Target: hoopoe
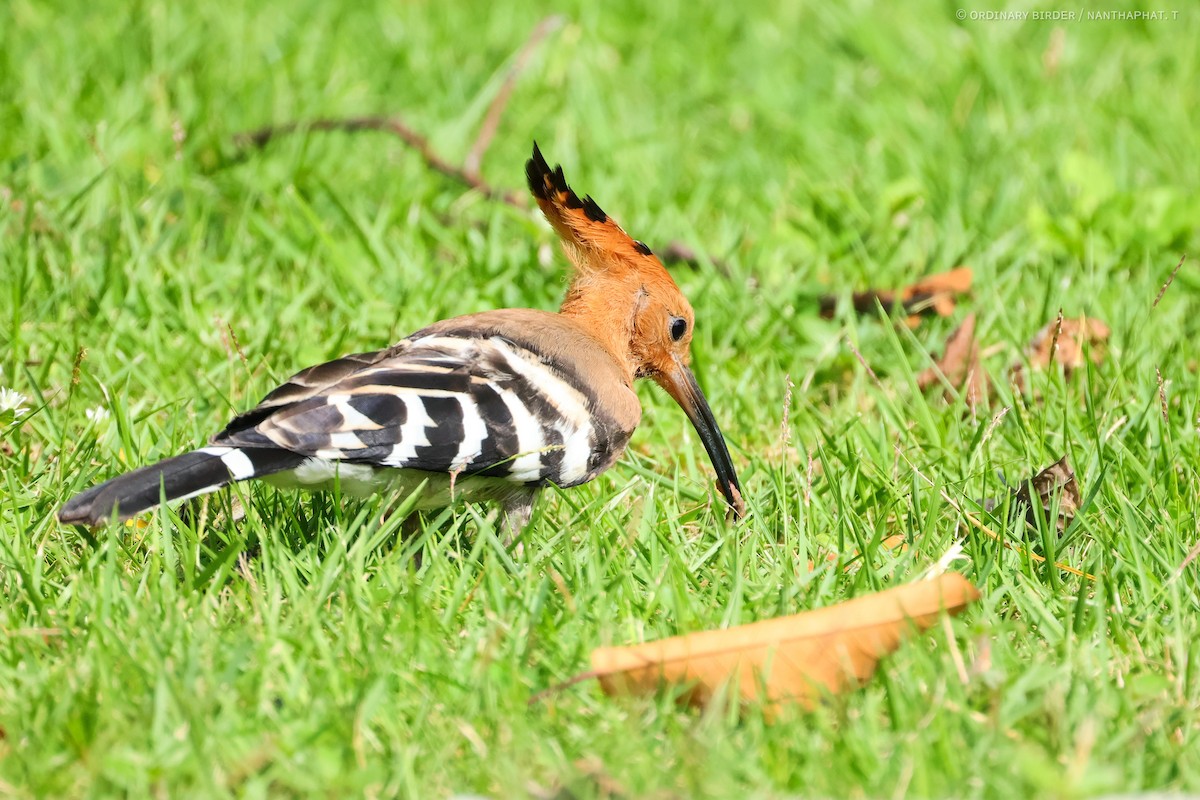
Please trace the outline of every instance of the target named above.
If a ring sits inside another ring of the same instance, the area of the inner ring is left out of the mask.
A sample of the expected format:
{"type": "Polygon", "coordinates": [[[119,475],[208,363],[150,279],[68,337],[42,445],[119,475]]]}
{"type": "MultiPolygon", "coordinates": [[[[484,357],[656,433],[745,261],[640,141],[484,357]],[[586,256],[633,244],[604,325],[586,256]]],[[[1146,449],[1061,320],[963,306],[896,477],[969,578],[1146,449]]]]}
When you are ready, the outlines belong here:
{"type": "Polygon", "coordinates": [[[61,523],[97,526],[113,518],[122,522],[161,503],[209,493],[234,482],[260,477],[280,486],[319,489],[336,485],[352,496],[391,490],[407,494],[426,481],[417,510],[445,507],[456,500],[500,502],[510,533],[519,532],[528,521],[538,489],[550,484],[568,488],[591,480],[611,466],[623,452],[642,415],[633,380],[648,377],[664,388],[689,416],[714,467],[721,493],[738,516],[744,511],[738,480],[723,435],[689,366],[694,312],[664,267],[645,244],[629,237],[589,196],[582,199],[568,186],[561,166],[551,169],[535,144],[525,169],[530,190],[576,269],[558,314],[525,308],[496,310],[439,321],[380,351],[350,355],[300,371],[215,435],[207,446],[113,478],[70,499],[58,513],[61,523]]]}

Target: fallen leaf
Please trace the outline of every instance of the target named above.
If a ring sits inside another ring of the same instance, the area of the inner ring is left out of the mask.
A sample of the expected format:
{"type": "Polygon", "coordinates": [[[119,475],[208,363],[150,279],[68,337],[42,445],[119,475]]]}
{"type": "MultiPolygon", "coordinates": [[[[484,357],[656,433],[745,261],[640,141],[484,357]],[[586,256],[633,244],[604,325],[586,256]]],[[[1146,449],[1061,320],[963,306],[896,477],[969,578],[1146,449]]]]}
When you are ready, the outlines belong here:
{"type": "Polygon", "coordinates": [[[655,692],[664,682],[685,687],[682,699],[696,705],[706,704],[723,685],[733,682],[744,701],[764,695],[774,705],[787,700],[809,707],[824,693],[838,693],[857,686],[870,677],[882,657],[894,651],[909,631],[928,629],[944,610],[954,615],[981,595],[960,573],[946,573],[933,580],[916,582],[821,609],[723,630],[707,631],[633,646],[597,648],[591,655],[592,671],[583,677],[597,677],[606,693],[655,692]]]}
{"type": "Polygon", "coordinates": [[[975,338],[976,315],[972,312],[947,338],[942,357],[933,366],[922,371],[917,377],[917,385],[922,391],[940,383],[943,377],[950,387],[945,393],[946,401],[954,401],[954,390],[964,390],[966,403],[972,410],[990,396],[991,380],[981,365],[978,343],[975,338]]]}
{"type": "MultiPolygon", "coordinates": [[[[886,312],[892,314],[898,302],[912,322],[916,315],[935,314],[939,316],[949,316],[955,309],[957,296],[969,292],[973,281],[973,270],[968,267],[960,267],[953,270],[928,276],[899,291],[874,289],[852,294],[852,305],[858,313],[869,314],[875,312],[877,302],[886,312]]],[[[835,295],[826,295],[819,299],[820,312],[823,317],[830,318],[834,315],[838,299],[835,295]]]]}
{"type": "Polygon", "coordinates": [[[969,292],[973,282],[973,270],[968,267],[960,267],[949,271],[929,276],[915,283],[903,291],[902,298],[907,310],[920,303],[929,302],[940,316],[947,316],[954,311],[955,297],[969,292]]]}
{"type": "Polygon", "coordinates": [[[1056,363],[1061,364],[1068,376],[1072,370],[1085,365],[1084,348],[1089,348],[1092,363],[1101,363],[1104,357],[1104,347],[1111,333],[1110,328],[1100,320],[1083,317],[1064,320],[1061,316],[1042,327],[1031,340],[1026,351],[1030,364],[1037,369],[1046,369],[1056,363]]]}
{"type": "MultiPolygon", "coordinates": [[[[1084,345],[1088,347],[1093,363],[1101,363],[1105,354],[1105,345],[1111,333],[1110,328],[1102,321],[1085,317],[1064,319],[1060,310],[1059,315],[1040,329],[1025,348],[1025,355],[1030,365],[1036,369],[1047,369],[1056,363],[1063,365],[1064,377],[1069,377],[1073,370],[1084,365],[1084,345]]],[[[1023,394],[1028,390],[1022,362],[1018,360],[1009,371],[1011,383],[1016,390],[1023,394]]]]}
{"type": "Polygon", "coordinates": [[[1081,494],[1073,471],[1068,461],[1068,457],[1064,455],[1061,459],[1039,472],[1020,486],[1013,494],[1013,507],[1023,507],[1029,524],[1037,526],[1037,514],[1047,515],[1053,510],[1054,498],[1058,496],[1058,512],[1055,524],[1058,531],[1061,535],[1073,519],[1081,503],[1081,494]],[[1033,501],[1032,494],[1036,494],[1037,500],[1033,501]]]}

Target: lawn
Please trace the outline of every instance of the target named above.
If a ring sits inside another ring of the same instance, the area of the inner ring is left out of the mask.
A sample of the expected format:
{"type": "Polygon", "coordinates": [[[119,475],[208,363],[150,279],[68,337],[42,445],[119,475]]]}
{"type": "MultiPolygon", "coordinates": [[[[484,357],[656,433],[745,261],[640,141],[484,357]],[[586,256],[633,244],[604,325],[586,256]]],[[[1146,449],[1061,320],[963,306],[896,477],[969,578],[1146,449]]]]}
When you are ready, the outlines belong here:
{"type": "Polygon", "coordinates": [[[545,496],[519,550],[506,549],[485,507],[463,507],[431,519],[414,539],[381,517],[393,498],[359,501],[244,485],[185,515],[174,508],[92,534],[57,524],[53,513],[73,493],[114,474],[195,447],[298,368],[350,352],[379,348],[443,317],[507,306],[556,309],[568,272],[551,230],[532,213],[463,187],[388,133],[301,132],[247,150],[233,136],[271,123],[396,113],[450,164],[461,164],[528,33],[552,10],[483,3],[46,3],[13,0],[0,9],[0,382],[27,398],[25,414],[0,413],[0,796],[615,797],[1077,797],[1155,788],[1200,791],[1200,598],[1197,364],[1200,221],[1200,12],[1182,5],[1163,19],[997,20],[973,13],[1038,6],[957,7],[944,3],[575,3],[524,64],[481,171],[489,186],[520,191],[532,140],[634,235],[658,249],[685,242],[699,259],[670,267],[697,312],[694,366],[733,451],[751,515],[727,524],[703,448],[683,414],[656,386],[641,386],[644,419],[624,459],[593,483],[545,496]],[[534,694],[586,669],[592,648],[734,625],[829,605],[917,579],[960,541],[964,557],[950,565],[981,589],[982,601],[899,650],[863,689],[768,718],[761,703],[680,709],[669,695],[610,698],[586,682],[529,703],[534,694]],[[1084,501],[1062,539],[980,506],[1067,454],[1084,501]],[[966,264],[975,286],[945,318],[853,311],[851,291],[898,286],[966,264]],[[963,393],[918,390],[916,378],[969,312],[996,392],[974,410],[963,393]],[[1025,344],[1060,311],[1105,321],[1112,334],[1077,370],[1031,368],[1025,344]],[[820,294],[844,297],[829,320],[816,312],[820,294]],[[1007,380],[1011,364],[1025,363],[1025,393],[1007,380]],[[1184,254],[1189,256],[1158,304],[1154,300],[1184,254]]]}

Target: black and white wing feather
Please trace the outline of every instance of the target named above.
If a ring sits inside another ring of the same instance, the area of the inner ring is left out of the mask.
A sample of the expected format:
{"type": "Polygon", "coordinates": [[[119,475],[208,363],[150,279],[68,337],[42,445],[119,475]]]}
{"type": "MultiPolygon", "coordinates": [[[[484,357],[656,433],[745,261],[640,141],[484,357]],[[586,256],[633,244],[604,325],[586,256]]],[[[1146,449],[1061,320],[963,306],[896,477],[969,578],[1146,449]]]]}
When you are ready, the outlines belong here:
{"type": "Polygon", "coordinates": [[[495,477],[534,486],[550,482],[567,487],[593,478],[623,448],[631,431],[621,431],[598,410],[582,379],[545,362],[536,352],[504,336],[418,335],[382,352],[355,355],[306,370],[270,394],[258,407],[235,420],[211,442],[215,445],[252,448],[275,447],[315,459],[392,468],[495,477]]]}
{"type": "Polygon", "coordinates": [[[326,485],[338,474],[365,480],[368,492],[388,485],[372,477],[391,469],[495,478],[530,488],[552,483],[565,487],[585,482],[609,466],[625,447],[637,421],[636,396],[624,385],[626,415],[617,417],[597,396],[595,387],[618,381],[611,362],[570,355],[589,350],[578,334],[545,312],[513,311],[477,315],[437,324],[385,350],[351,355],[301,371],[264,398],[258,406],[234,419],[208,446],[117,477],[75,496],[63,506],[59,516],[63,522],[97,525],[111,518],[127,519],[159,503],[208,493],[232,482],[275,475],[282,483],[313,487],[326,485]]]}

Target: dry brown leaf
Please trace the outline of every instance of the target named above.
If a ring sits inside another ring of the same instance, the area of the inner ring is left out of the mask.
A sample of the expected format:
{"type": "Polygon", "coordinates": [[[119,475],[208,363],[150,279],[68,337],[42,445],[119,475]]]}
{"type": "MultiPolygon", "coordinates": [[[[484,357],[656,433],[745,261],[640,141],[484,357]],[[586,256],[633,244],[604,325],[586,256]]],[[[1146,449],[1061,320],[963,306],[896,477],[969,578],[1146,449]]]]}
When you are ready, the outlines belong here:
{"type": "MultiPolygon", "coordinates": [[[[943,355],[934,366],[923,370],[917,377],[918,387],[923,391],[931,386],[939,384],[943,376],[953,390],[964,390],[967,406],[972,409],[987,400],[990,395],[991,380],[981,364],[978,344],[975,338],[976,315],[972,312],[947,338],[943,355]]],[[[954,401],[954,392],[947,389],[945,396],[947,401],[954,401]]]]}
{"type": "Polygon", "coordinates": [[[1100,320],[1085,317],[1066,319],[1061,317],[1048,323],[1034,335],[1026,349],[1030,364],[1035,368],[1046,369],[1056,363],[1062,365],[1066,374],[1085,364],[1084,347],[1089,348],[1092,362],[1100,364],[1104,357],[1104,347],[1111,333],[1110,328],[1100,320]]]}
{"type": "Polygon", "coordinates": [[[966,379],[973,365],[978,363],[978,348],[975,338],[976,315],[972,312],[963,321],[947,338],[943,355],[934,366],[922,371],[917,377],[918,387],[923,390],[937,384],[942,376],[953,386],[961,386],[966,379]]]}
{"type": "MultiPolygon", "coordinates": [[[[875,312],[877,302],[889,314],[893,312],[897,303],[901,304],[906,314],[910,315],[910,323],[914,322],[917,315],[933,314],[947,316],[954,312],[957,296],[969,292],[973,281],[973,270],[968,267],[960,267],[955,269],[926,277],[899,291],[874,289],[852,294],[852,305],[857,312],[867,314],[875,312]]],[[[831,295],[821,296],[819,302],[821,316],[828,318],[833,317],[838,297],[831,295]]]]}
{"type": "MultiPolygon", "coordinates": [[[[920,472],[900,447],[896,445],[897,454],[905,461],[913,472],[931,487],[937,490],[943,500],[979,532],[999,543],[1003,547],[1019,554],[1024,558],[1039,563],[1048,563],[1046,558],[1023,547],[1015,545],[983,522],[969,511],[942,487],[937,486],[931,479],[920,472]]],[[[1054,567],[1092,582],[1097,580],[1095,575],[1061,562],[1050,562],[1054,567]]],[[[995,506],[995,501],[986,498],[983,502],[984,509],[990,512],[995,506]]]]}
{"type": "Polygon", "coordinates": [[[1064,455],[1061,459],[1033,476],[1014,492],[1013,499],[1014,505],[1023,505],[1026,510],[1026,517],[1029,524],[1037,526],[1036,514],[1048,515],[1053,508],[1054,498],[1058,496],[1058,514],[1055,523],[1059,534],[1063,533],[1076,514],[1081,503],[1081,494],[1073,471],[1068,461],[1068,457],[1064,455]],[[1033,501],[1032,494],[1036,494],[1037,500],[1033,501]]]}
{"type": "Polygon", "coordinates": [[[929,276],[915,283],[903,291],[902,296],[906,309],[911,310],[914,305],[929,302],[940,316],[947,316],[954,311],[956,296],[968,293],[973,283],[973,270],[968,267],[960,267],[949,271],[929,276]]]}
{"type": "MultiPolygon", "coordinates": [[[[1075,369],[1084,365],[1084,345],[1088,347],[1093,363],[1099,364],[1103,361],[1106,343],[1111,333],[1110,328],[1102,321],[1085,317],[1064,319],[1060,310],[1059,315],[1040,329],[1025,348],[1025,353],[1030,365],[1037,369],[1047,369],[1056,363],[1062,365],[1066,378],[1075,369]]],[[[1016,390],[1024,394],[1028,389],[1022,362],[1018,361],[1010,368],[1010,380],[1016,390]]]]}
{"type": "Polygon", "coordinates": [[[838,693],[857,686],[870,677],[882,657],[894,651],[909,631],[929,629],[943,610],[955,615],[980,596],[976,588],[958,573],[946,573],[933,580],[916,582],[818,610],[723,630],[707,631],[633,646],[597,648],[592,654],[592,672],[607,693],[654,692],[665,682],[684,686],[683,699],[694,704],[706,704],[723,685],[732,684],[744,701],[764,696],[774,703],[791,700],[809,707],[825,692],[838,693]]]}

